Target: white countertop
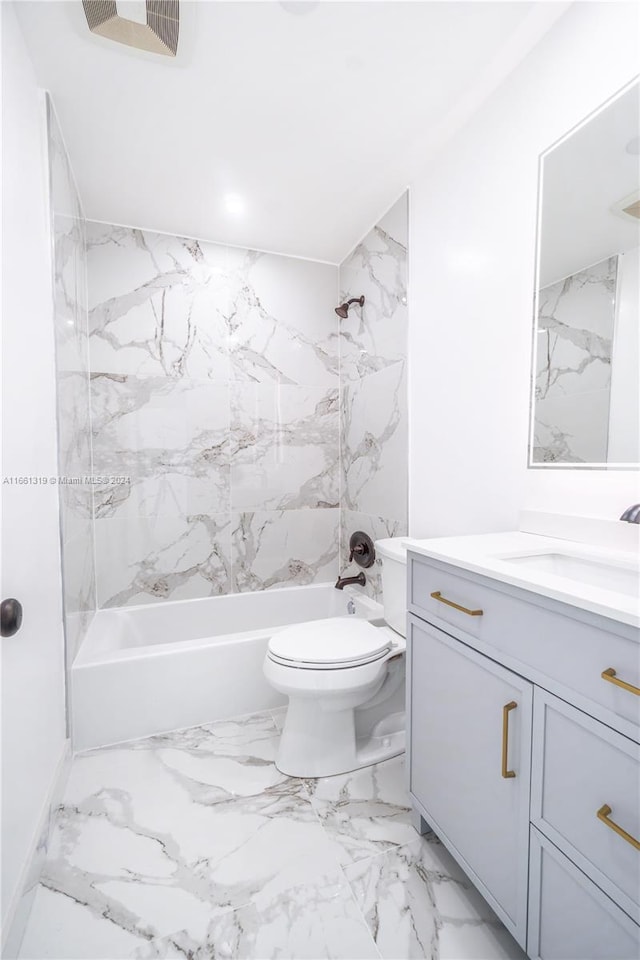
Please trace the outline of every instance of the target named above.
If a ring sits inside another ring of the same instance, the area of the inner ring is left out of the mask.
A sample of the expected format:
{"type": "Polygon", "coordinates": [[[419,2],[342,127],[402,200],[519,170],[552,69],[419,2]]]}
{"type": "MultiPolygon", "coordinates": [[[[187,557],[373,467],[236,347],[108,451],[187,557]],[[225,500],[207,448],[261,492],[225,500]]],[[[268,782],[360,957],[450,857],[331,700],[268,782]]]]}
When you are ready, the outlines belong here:
{"type": "Polygon", "coordinates": [[[636,627],[640,627],[640,572],[638,578],[638,588],[635,596],[528,567],[525,563],[508,563],[509,557],[532,556],[538,554],[557,553],[585,560],[597,561],[629,570],[638,570],[638,558],[629,552],[528,533],[516,531],[510,532],[417,540],[406,538],[407,549],[422,555],[570,605],[636,627]]]}

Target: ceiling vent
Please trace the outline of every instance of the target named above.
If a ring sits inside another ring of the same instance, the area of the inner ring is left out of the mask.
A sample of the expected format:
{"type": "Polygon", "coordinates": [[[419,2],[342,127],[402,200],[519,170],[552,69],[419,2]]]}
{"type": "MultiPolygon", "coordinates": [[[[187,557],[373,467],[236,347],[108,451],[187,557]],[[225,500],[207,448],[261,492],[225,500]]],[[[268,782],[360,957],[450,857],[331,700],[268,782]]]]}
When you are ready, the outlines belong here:
{"type": "Polygon", "coordinates": [[[141,50],[167,56],[175,57],[177,52],[179,31],[179,0],[148,0],[141,4],[117,3],[112,0],[83,0],[83,6],[90,32],[141,50]],[[121,15],[127,12],[131,6],[134,19],[121,15]],[[136,7],[142,7],[142,16],[136,16],[136,7]]]}
{"type": "Polygon", "coordinates": [[[640,191],[635,191],[634,193],[627,196],[613,206],[612,211],[616,214],[626,219],[640,220],[640,191]]]}

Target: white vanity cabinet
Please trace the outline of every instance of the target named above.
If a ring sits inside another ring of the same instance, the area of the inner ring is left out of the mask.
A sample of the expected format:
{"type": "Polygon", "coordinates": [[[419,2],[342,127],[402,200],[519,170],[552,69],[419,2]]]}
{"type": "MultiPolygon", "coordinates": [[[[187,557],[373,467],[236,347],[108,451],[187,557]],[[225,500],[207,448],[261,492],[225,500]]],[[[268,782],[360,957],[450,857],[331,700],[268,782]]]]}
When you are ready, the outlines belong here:
{"type": "Polygon", "coordinates": [[[433,828],[529,956],[538,960],[617,960],[640,957],[640,764],[635,686],[640,685],[640,645],[635,629],[410,551],[408,558],[408,770],[410,794],[416,809],[433,828]],[[613,685],[601,674],[613,668],[628,686],[613,685]]]}

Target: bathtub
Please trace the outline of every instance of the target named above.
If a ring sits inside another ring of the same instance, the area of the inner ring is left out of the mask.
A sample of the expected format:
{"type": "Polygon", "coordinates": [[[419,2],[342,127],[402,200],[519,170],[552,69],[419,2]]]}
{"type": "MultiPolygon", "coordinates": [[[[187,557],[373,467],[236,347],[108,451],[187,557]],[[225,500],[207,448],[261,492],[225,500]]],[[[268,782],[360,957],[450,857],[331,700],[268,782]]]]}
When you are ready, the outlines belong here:
{"type": "Polygon", "coordinates": [[[372,621],[382,617],[382,606],[349,587],[340,592],[329,583],[259,592],[103,610],[97,611],[71,670],[71,708],[73,749],[82,750],[282,706],[286,700],[269,686],[263,675],[263,664],[269,639],[276,629],[296,623],[350,614],[350,603],[355,615],[372,621]]]}

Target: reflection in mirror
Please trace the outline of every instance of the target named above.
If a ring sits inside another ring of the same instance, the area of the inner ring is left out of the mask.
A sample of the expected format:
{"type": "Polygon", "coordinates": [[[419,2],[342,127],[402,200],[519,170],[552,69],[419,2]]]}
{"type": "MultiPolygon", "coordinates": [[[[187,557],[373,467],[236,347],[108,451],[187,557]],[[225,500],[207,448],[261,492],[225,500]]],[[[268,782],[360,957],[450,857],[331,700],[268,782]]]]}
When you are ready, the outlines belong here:
{"type": "Polygon", "coordinates": [[[530,453],[530,466],[636,466],[640,458],[639,306],[640,302],[640,99],[637,81],[541,157],[541,189],[530,453]]]}

